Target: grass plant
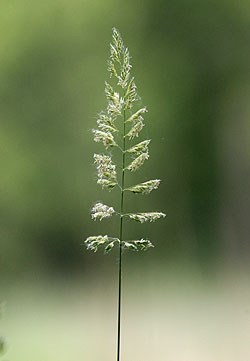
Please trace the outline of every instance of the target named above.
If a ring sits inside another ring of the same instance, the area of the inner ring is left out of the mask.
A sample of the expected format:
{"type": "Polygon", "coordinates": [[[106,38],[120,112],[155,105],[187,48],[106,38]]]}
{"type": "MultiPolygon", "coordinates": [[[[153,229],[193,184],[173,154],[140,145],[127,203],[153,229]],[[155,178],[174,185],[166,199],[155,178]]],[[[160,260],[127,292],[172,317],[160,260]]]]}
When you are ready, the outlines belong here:
{"type": "Polygon", "coordinates": [[[119,258],[118,275],[118,306],[117,329],[117,361],[120,361],[121,329],[121,302],[122,280],[122,258],[124,250],[141,251],[145,251],[154,246],[150,240],[143,238],[131,240],[127,240],[124,234],[124,219],[127,218],[132,221],[141,223],[148,222],[152,222],[165,217],[164,213],[156,211],[135,213],[124,213],[124,204],[127,192],[131,192],[135,194],[148,194],[159,187],[160,183],[159,179],[146,180],[141,183],[132,185],[126,185],[125,178],[127,172],[135,172],[149,159],[149,149],[150,139],[137,141],[144,127],[144,117],[147,112],[147,107],[138,107],[140,100],[137,91],[135,79],[131,74],[131,67],[129,49],[125,46],[119,31],[113,27],[112,36],[112,41],[110,45],[110,57],[108,61],[108,70],[110,74],[110,82],[105,82],[105,93],[107,101],[107,108],[99,113],[97,121],[97,128],[93,130],[94,142],[101,143],[104,147],[104,152],[94,154],[94,163],[97,169],[98,184],[104,189],[111,191],[116,188],[119,190],[119,199],[120,207],[118,210],[111,206],[99,202],[95,203],[91,211],[92,220],[101,220],[114,216],[118,216],[120,225],[119,230],[119,235],[115,236],[103,235],[97,235],[88,237],[85,241],[87,249],[95,252],[103,246],[105,254],[109,252],[116,246],[118,247],[119,258]],[[120,156],[120,164],[116,164],[113,159],[114,152],[119,152],[120,156]]]}

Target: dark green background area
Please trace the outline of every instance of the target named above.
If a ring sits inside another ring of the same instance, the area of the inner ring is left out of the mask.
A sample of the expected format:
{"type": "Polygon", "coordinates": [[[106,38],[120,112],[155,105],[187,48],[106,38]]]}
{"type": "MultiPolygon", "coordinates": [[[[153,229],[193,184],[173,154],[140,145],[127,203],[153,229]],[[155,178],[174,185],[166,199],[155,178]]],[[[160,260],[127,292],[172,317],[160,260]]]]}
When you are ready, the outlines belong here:
{"type": "Polygon", "coordinates": [[[90,209],[97,200],[112,206],[119,204],[119,191],[105,192],[96,184],[96,170],[93,164],[93,153],[101,151],[101,145],[94,143],[91,130],[95,127],[98,112],[105,109],[104,81],[108,79],[107,63],[113,26],[117,27],[130,51],[133,69],[142,105],[148,108],[140,140],[151,139],[149,159],[136,174],[127,177],[127,183],[159,178],[162,182],[158,190],[146,196],[126,194],[125,205],[127,211],[163,211],[168,217],[151,224],[140,224],[127,220],[124,225],[127,238],[149,238],[156,246],[145,253],[125,252],[123,259],[121,361],[250,361],[249,341],[250,327],[249,311],[250,207],[250,6],[249,0],[157,0],[42,0],[0,0],[0,310],[0,335],[7,346],[3,360],[22,361],[67,361],[71,360],[110,361],[115,359],[117,320],[117,282],[118,252],[114,251],[106,256],[99,252],[92,254],[81,244],[88,236],[99,234],[119,235],[119,218],[107,219],[97,223],[91,220],[90,209]]]}
{"type": "Polygon", "coordinates": [[[250,160],[250,82],[250,7],[248,1],[125,1],[0,1],[0,154],[1,166],[0,189],[0,237],[1,249],[0,264],[2,277],[6,278],[39,269],[45,272],[81,272],[102,260],[101,254],[94,257],[80,245],[88,235],[104,232],[117,236],[118,222],[104,221],[102,225],[91,221],[90,208],[97,199],[111,204],[118,194],[106,194],[95,184],[96,176],[92,160],[93,153],[101,149],[92,139],[91,129],[95,126],[96,114],[105,107],[104,82],[108,77],[107,64],[112,27],[117,26],[131,52],[134,73],[143,104],[147,106],[146,126],[141,139],[151,138],[150,159],[137,176],[142,180],[159,177],[163,181],[158,191],[146,197],[127,197],[126,206],[130,209],[136,206],[138,211],[159,210],[168,214],[165,219],[148,226],[126,223],[127,234],[151,239],[157,247],[137,261],[138,255],[127,255],[127,262],[149,262],[167,265],[185,261],[207,268],[216,269],[225,264],[249,262],[250,160]]]}

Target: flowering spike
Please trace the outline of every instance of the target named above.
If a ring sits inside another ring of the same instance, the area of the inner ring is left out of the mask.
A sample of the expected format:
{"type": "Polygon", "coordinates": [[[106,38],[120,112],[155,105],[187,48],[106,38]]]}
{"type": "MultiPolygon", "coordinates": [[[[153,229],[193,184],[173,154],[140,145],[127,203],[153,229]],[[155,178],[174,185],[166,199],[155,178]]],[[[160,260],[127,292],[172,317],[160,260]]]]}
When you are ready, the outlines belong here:
{"type": "Polygon", "coordinates": [[[115,94],[113,87],[107,82],[105,82],[105,93],[107,100],[112,100],[114,96],[114,92],[115,94]]]}
{"type": "Polygon", "coordinates": [[[133,160],[131,164],[129,164],[129,166],[125,169],[127,169],[133,172],[134,171],[135,171],[143,165],[145,160],[146,160],[150,157],[149,156],[148,152],[144,152],[146,153],[141,153],[138,157],[133,160]]]}
{"type": "Polygon", "coordinates": [[[115,61],[121,62],[122,54],[124,53],[124,49],[125,47],[121,36],[118,30],[114,27],[113,30],[112,39],[113,37],[113,44],[114,45],[110,44],[111,48],[111,59],[113,59],[115,61]],[[114,55],[113,53],[114,50],[114,55]]]}
{"type": "Polygon", "coordinates": [[[116,119],[117,116],[121,115],[121,114],[123,107],[124,101],[122,97],[121,98],[118,92],[114,92],[113,96],[110,100],[108,104],[107,111],[109,115],[110,115],[116,119]]]}
{"type": "Polygon", "coordinates": [[[142,113],[143,114],[147,112],[147,111],[146,107],[140,109],[132,115],[126,120],[126,123],[132,123],[132,126],[130,130],[126,135],[130,140],[136,138],[134,137],[138,137],[140,132],[144,126],[142,113]]]}
{"type": "Polygon", "coordinates": [[[97,121],[98,127],[102,132],[107,133],[113,133],[118,132],[118,130],[115,125],[113,117],[108,114],[104,113],[106,112],[101,112],[98,117],[97,121]]]}
{"type": "Polygon", "coordinates": [[[146,213],[128,214],[127,215],[129,218],[138,222],[143,223],[149,221],[149,222],[153,222],[161,218],[165,218],[166,216],[167,215],[161,212],[146,212],[146,213]]]}
{"type": "Polygon", "coordinates": [[[117,184],[116,182],[106,179],[98,179],[97,184],[99,184],[102,188],[103,189],[108,189],[106,190],[111,191],[117,184]]]}
{"type": "Polygon", "coordinates": [[[123,58],[123,63],[121,69],[121,73],[119,77],[118,78],[118,85],[119,85],[123,88],[125,88],[127,86],[130,76],[130,70],[132,67],[130,63],[130,59],[129,52],[127,48],[124,49],[123,58]]]}
{"type": "Polygon", "coordinates": [[[154,247],[154,246],[149,240],[141,239],[140,240],[136,240],[128,241],[123,242],[122,245],[123,249],[125,249],[137,251],[145,251],[149,249],[150,248],[154,247]]]}
{"type": "Polygon", "coordinates": [[[106,254],[110,252],[113,248],[115,244],[115,241],[113,241],[109,243],[105,248],[104,254],[105,253],[106,254]]]}
{"type": "Polygon", "coordinates": [[[134,241],[134,244],[137,246],[138,250],[146,251],[147,250],[150,248],[154,247],[154,246],[149,240],[141,239],[139,240],[134,241]]]}
{"type": "Polygon", "coordinates": [[[127,152],[132,154],[139,155],[143,153],[148,153],[148,146],[151,141],[152,140],[147,140],[143,141],[135,145],[127,150],[127,152]]]}
{"type": "Polygon", "coordinates": [[[125,242],[124,241],[122,245],[123,249],[135,250],[136,251],[138,250],[136,246],[132,240],[132,242],[128,241],[125,242]]]}
{"type": "Polygon", "coordinates": [[[116,167],[114,163],[112,161],[111,157],[104,154],[94,154],[94,162],[97,166],[97,171],[98,179],[97,183],[103,187],[101,188],[105,188],[109,190],[113,189],[117,184],[117,178],[116,167]]]}
{"type": "Polygon", "coordinates": [[[93,220],[97,220],[97,219],[101,220],[104,218],[106,218],[111,217],[114,212],[115,212],[113,207],[110,207],[99,202],[93,206],[93,207],[91,211],[91,215],[93,220]]]}
{"type": "Polygon", "coordinates": [[[114,119],[108,114],[107,113],[106,111],[103,111],[98,114],[97,124],[99,125],[100,124],[104,124],[108,125],[112,127],[116,126],[115,125],[114,119]]]}
{"type": "Polygon", "coordinates": [[[116,141],[115,143],[114,137],[111,132],[107,131],[102,131],[94,129],[92,131],[94,135],[94,141],[97,142],[102,142],[104,146],[106,149],[113,146],[117,146],[116,141]]]}
{"type": "MultiPolygon", "coordinates": [[[[130,71],[132,67],[130,63],[130,57],[128,48],[126,48],[119,32],[116,28],[113,28],[113,41],[110,45],[110,58],[108,64],[108,70],[110,73],[110,77],[114,76],[118,80],[117,85],[123,87],[121,88],[126,89],[130,83],[130,71]]],[[[126,103],[126,107],[129,109],[132,98],[126,103]]]]}
{"type": "Polygon", "coordinates": [[[134,103],[138,100],[137,89],[134,79],[135,78],[131,78],[131,79],[128,85],[125,96],[124,97],[124,105],[125,109],[131,109],[134,103]]]}
{"type": "Polygon", "coordinates": [[[156,189],[158,188],[160,184],[160,180],[158,179],[154,179],[156,180],[152,180],[141,183],[130,187],[125,189],[126,190],[134,193],[138,193],[147,194],[151,193],[151,191],[156,189]]]}
{"type": "Polygon", "coordinates": [[[129,139],[129,140],[134,139],[134,138],[139,136],[139,134],[143,128],[144,126],[143,122],[140,119],[131,129],[126,135],[129,139]]]}
{"type": "Polygon", "coordinates": [[[126,124],[128,122],[132,122],[134,124],[138,122],[138,121],[142,121],[143,119],[142,113],[143,114],[147,112],[147,108],[145,107],[142,108],[137,111],[126,120],[126,124]]]}
{"type": "MultiPolygon", "coordinates": [[[[118,238],[110,237],[106,235],[102,236],[103,235],[99,235],[97,236],[91,236],[86,239],[84,243],[85,243],[87,249],[92,251],[97,252],[100,246],[107,245],[105,248],[105,253],[107,253],[107,247],[111,244],[109,243],[113,243],[112,249],[116,242],[120,244],[120,240],[118,238]]],[[[111,248],[110,249],[111,251],[111,248]]]]}
{"type": "Polygon", "coordinates": [[[99,247],[100,246],[106,243],[109,239],[107,235],[103,236],[99,235],[100,236],[92,236],[88,237],[85,241],[85,244],[88,250],[93,250],[91,251],[97,252],[97,251],[99,247]]]}

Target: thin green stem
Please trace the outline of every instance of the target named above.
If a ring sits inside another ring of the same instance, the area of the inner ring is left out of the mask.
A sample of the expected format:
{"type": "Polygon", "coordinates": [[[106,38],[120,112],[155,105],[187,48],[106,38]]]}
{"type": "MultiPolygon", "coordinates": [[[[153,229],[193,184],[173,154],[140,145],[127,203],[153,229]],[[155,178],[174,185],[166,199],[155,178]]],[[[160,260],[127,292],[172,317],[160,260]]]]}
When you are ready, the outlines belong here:
{"type": "Polygon", "coordinates": [[[118,328],[117,333],[117,361],[120,361],[120,355],[121,333],[121,299],[122,277],[122,253],[123,231],[123,219],[124,199],[124,195],[125,173],[125,152],[126,148],[125,127],[125,111],[124,109],[123,118],[123,144],[122,165],[122,173],[121,188],[120,209],[120,228],[119,237],[120,241],[119,248],[119,258],[118,291],[118,319],[117,324],[118,328]]]}

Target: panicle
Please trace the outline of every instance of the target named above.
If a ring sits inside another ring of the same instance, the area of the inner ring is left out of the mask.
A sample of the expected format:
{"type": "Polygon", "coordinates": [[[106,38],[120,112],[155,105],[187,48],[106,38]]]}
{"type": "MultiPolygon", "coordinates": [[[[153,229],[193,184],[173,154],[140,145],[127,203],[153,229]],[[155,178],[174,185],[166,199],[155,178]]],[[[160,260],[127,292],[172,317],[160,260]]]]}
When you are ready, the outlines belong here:
{"type": "MultiPolygon", "coordinates": [[[[132,110],[134,103],[140,99],[137,93],[137,88],[134,77],[131,76],[132,65],[130,63],[130,56],[128,48],[124,44],[121,35],[117,29],[113,27],[112,34],[112,41],[110,45],[110,55],[108,63],[108,69],[110,76],[114,78],[111,83],[105,82],[105,94],[107,101],[107,105],[106,110],[99,113],[97,120],[97,129],[93,129],[94,141],[102,143],[106,149],[106,154],[94,154],[94,163],[97,169],[97,183],[103,188],[111,190],[117,185],[121,190],[121,197],[125,190],[135,193],[142,194],[148,194],[159,187],[160,183],[160,179],[153,179],[124,189],[124,171],[128,170],[132,172],[137,171],[149,157],[149,144],[151,140],[145,140],[141,141],[127,149],[126,144],[126,139],[131,141],[139,136],[144,126],[144,115],[147,111],[147,107],[143,107],[138,110],[132,110]],[[111,156],[108,152],[111,147],[118,147],[122,152],[122,163],[121,168],[122,178],[122,184],[119,185],[116,165],[113,162],[111,156]],[[131,158],[130,163],[127,163],[127,158],[131,158]]],[[[86,248],[95,252],[102,246],[104,247],[104,252],[107,253],[112,250],[117,242],[124,249],[129,249],[137,251],[147,249],[154,246],[149,240],[141,238],[141,239],[127,241],[105,235],[90,236],[85,240],[86,248]]],[[[121,207],[120,217],[127,217],[133,220],[141,223],[148,222],[153,222],[166,216],[163,212],[145,212],[124,214],[121,207]]],[[[92,208],[91,213],[92,220],[102,220],[110,217],[116,213],[114,208],[100,202],[96,202],[92,208]]]]}
{"type": "Polygon", "coordinates": [[[91,212],[92,219],[96,220],[99,219],[100,221],[104,218],[108,218],[112,216],[115,211],[113,207],[110,207],[101,203],[102,202],[99,202],[95,204],[92,209],[91,212]]]}

